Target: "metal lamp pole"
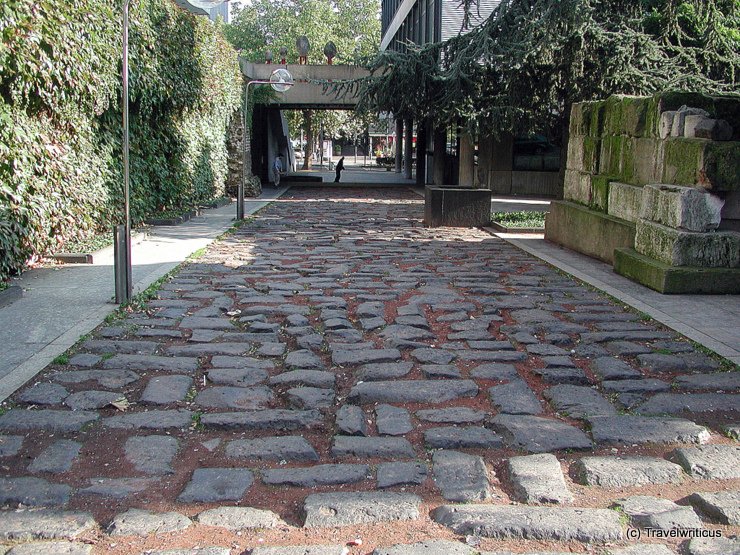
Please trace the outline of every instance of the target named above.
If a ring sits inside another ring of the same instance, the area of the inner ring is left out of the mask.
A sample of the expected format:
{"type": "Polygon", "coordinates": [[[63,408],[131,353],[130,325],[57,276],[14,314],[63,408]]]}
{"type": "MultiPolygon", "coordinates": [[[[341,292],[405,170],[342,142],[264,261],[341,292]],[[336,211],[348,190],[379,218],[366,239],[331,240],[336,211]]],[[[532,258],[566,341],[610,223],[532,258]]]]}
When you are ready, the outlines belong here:
{"type": "Polygon", "coordinates": [[[129,10],[130,0],[123,0],[122,10],[123,14],[122,50],[123,48],[122,63],[123,84],[122,91],[123,135],[122,139],[123,157],[124,224],[116,226],[114,233],[114,263],[115,285],[115,301],[118,305],[131,301],[133,286],[132,280],[131,247],[130,192],[129,137],[129,103],[128,60],[129,10]]]}
{"type": "MultiPolygon", "coordinates": [[[[120,304],[129,302],[132,297],[133,288],[131,254],[130,184],[129,104],[129,77],[128,64],[129,42],[129,14],[130,0],[122,0],[122,111],[123,115],[122,120],[123,133],[122,142],[124,210],[125,214],[123,225],[117,225],[114,229],[114,264],[115,286],[115,303],[120,304]]],[[[225,0],[187,0],[192,8],[198,8],[202,10],[213,8],[221,4],[225,0]]]]}
{"type": "Polygon", "coordinates": [[[238,187],[237,198],[237,211],[236,220],[244,220],[244,188],[247,180],[250,176],[251,172],[251,145],[249,144],[251,139],[251,134],[248,122],[248,99],[250,86],[259,84],[270,85],[278,92],[283,92],[294,85],[291,74],[285,69],[281,68],[272,72],[270,80],[252,80],[247,83],[245,89],[243,116],[244,133],[243,148],[243,175],[238,187]]]}

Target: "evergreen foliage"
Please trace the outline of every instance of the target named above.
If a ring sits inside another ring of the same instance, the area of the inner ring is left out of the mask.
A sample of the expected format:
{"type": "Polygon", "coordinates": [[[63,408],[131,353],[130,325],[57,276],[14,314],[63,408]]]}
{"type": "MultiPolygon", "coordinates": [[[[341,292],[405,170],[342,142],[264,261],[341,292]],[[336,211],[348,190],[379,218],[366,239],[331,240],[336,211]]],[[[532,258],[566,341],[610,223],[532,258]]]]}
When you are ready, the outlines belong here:
{"type": "MultiPolygon", "coordinates": [[[[81,240],[97,232],[110,233],[113,223],[122,223],[121,110],[121,9],[119,0],[5,0],[0,7],[0,281],[22,270],[28,259],[58,249],[68,240],[81,240]]],[[[189,208],[215,197],[222,196],[226,171],[226,127],[240,101],[241,78],[235,53],[210,20],[187,13],[169,0],[134,0],[131,5],[130,20],[131,212],[134,223],[162,209],[189,208]]]]}
{"type": "MultiPolygon", "coordinates": [[[[373,74],[367,79],[333,85],[340,95],[359,90],[362,97],[361,108],[372,111],[391,110],[402,117],[431,118],[440,125],[462,121],[472,132],[529,134],[535,132],[562,130],[571,103],[620,94],[645,95],[667,90],[689,90],[708,93],[737,92],[740,45],[738,1],[732,0],[503,0],[490,17],[470,32],[441,44],[409,45],[401,52],[385,51],[366,64],[373,74]]],[[[476,0],[462,0],[467,10],[475,9],[476,0]]]]}

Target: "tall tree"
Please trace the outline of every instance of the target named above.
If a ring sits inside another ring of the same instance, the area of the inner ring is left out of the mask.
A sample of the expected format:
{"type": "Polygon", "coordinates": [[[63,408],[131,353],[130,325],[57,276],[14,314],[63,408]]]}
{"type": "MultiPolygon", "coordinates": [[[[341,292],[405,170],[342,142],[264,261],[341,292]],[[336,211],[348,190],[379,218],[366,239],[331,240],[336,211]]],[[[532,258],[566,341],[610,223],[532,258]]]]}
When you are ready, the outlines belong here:
{"type": "MultiPolygon", "coordinates": [[[[225,35],[241,53],[253,62],[264,62],[265,50],[272,50],[273,59],[278,59],[281,46],[286,48],[288,53],[287,59],[288,63],[297,63],[299,56],[296,47],[296,39],[300,36],[307,36],[311,45],[307,62],[316,64],[327,63],[322,50],[328,41],[334,42],[338,51],[337,60],[341,62],[351,62],[362,56],[368,56],[376,53],[380,37],[379,0],[253,0],[250,5],[244,7],[236,13],[232,24],[225,27],[225,35]]],[[[309,146],[313,143],[314,133],[321,124],[312,110],[302,110],[301,115],[309,146]]],[[[328,127],[338,127],[340,118],[322,114],[319,118],[328,127]]],[[[306,148],[303,168],[309,169],[312,159],[312,148],[306,148]]]]}

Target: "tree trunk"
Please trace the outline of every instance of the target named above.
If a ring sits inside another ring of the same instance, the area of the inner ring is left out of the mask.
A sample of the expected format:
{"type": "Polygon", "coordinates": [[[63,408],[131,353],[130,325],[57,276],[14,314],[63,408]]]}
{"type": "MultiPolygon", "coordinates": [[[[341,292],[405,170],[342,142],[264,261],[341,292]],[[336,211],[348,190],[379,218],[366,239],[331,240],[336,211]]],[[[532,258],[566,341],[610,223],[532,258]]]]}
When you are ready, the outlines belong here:
{"type": "Polygon", "coordinates": [[[304,110],[302,111],[306,135],[306,141],[304,151],[304,160],[302,169],[310,171],[313,160],[313,148],[314,144],[313,123],[312,119],[313,113],[311,110],[304,110]]]}

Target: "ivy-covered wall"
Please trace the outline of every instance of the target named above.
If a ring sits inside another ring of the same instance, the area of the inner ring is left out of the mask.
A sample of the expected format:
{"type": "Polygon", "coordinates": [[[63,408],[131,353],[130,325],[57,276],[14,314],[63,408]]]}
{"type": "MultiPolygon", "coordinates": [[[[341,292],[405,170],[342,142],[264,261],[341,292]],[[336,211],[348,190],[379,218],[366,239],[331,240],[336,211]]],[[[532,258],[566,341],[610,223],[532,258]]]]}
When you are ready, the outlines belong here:
{"type": "MultiPolygon", "coordinates": [[[[0,281],[21,270],[30,257],[59,249],[67,240],[83,238],[122,222],[121,106],[121,0],[4,0],[0,6],[0,281]]],[[[240,103],[242,83],[236,52],[223,38],[219,28],[206,18],[193,15],[176,6],[172,0],[132,0],[130,14],[131,212],[134,224],[159,210],[186,209],[223,194],[227,167],[226,130],[240,103]]]]}

